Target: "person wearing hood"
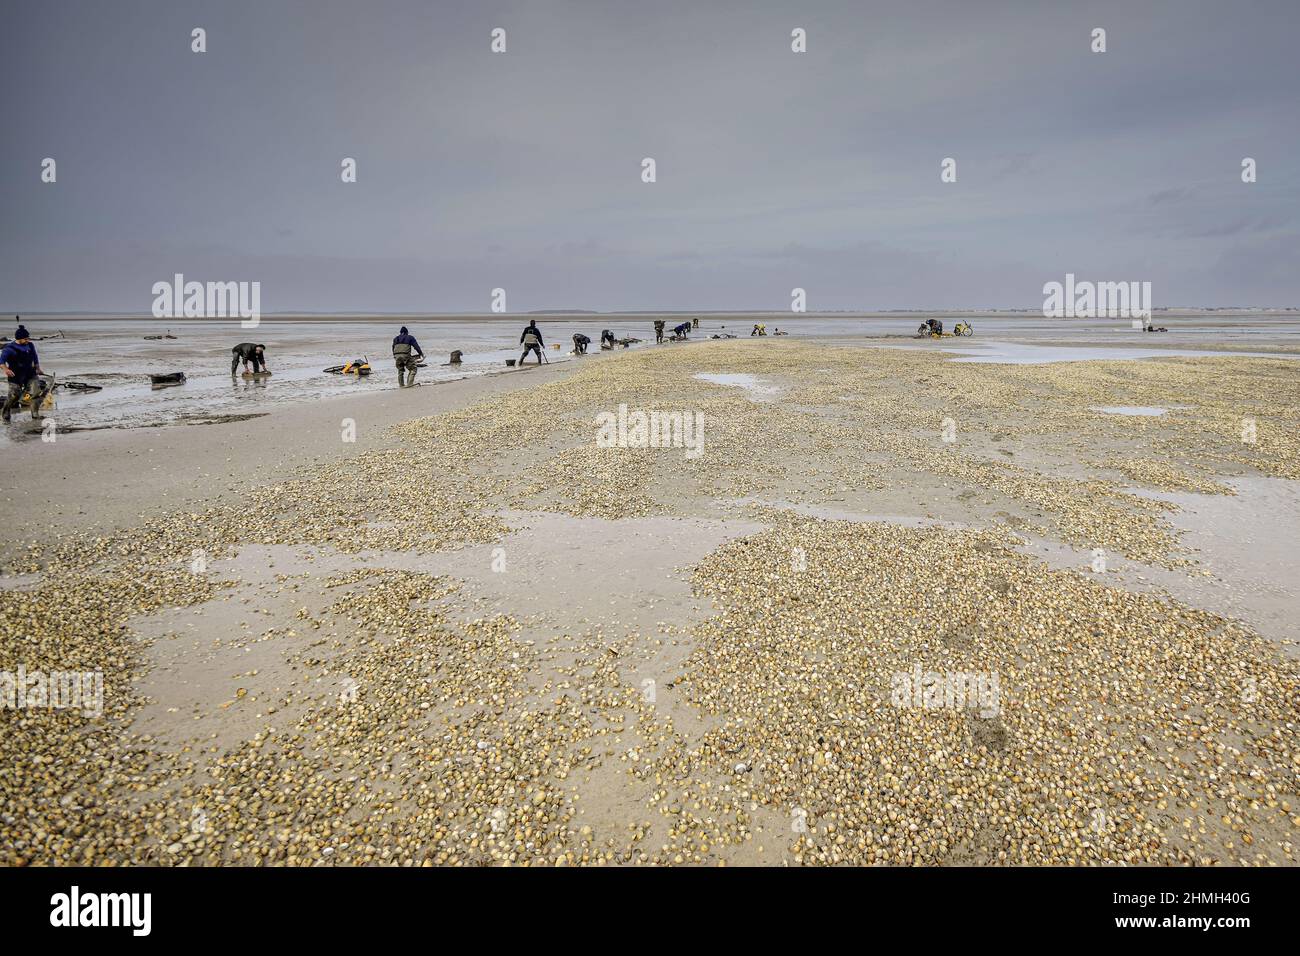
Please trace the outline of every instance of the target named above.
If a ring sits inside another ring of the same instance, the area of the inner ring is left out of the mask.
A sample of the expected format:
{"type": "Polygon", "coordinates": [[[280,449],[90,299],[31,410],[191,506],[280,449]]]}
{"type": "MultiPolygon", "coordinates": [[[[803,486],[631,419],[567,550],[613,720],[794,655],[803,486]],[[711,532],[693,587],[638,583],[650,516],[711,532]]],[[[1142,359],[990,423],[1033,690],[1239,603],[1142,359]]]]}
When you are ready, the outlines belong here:
{"type": "Polygon", "coordinates": [[[591,341],[589,337],[582,333],[575,333],[573,337],[575,355],[585,355],[588,347],[591,341]]]}
{"type": "Polygon", "coordinates": [[[418,367],[417,360],[422,360],[424,355],[417,341],[408,331],[407,327],[403,326],[397,336],[393,339],[392,350],[397,370],[399,387],[414,386],[418,367]]]}
{"type": "Polygon", "coordinates": [[[4,373],[8,387],[7,396],[3,404],[2,415],[4,423],[10,422],[12,409],[19,404],[24,393],[30,392],[32,399],[31,410],[34,421],[41,418],[39,410],[45,395],[44,384],[39,377],[42,373],[36,349],[26,328],[19,324],[14,335],[14,341],[6,344],[0,352],[0,368],[4,373]]]}
{"type": "Polygon", "coordinates": [[[544,341],[535,320],[531,320],[521,335],[520,342],[525,348],[518,363],[521,367],[530,351],[535,352],[537,357],[537,364],[541,365],[543,360],[541,350],[544,346],[544,341]]]}

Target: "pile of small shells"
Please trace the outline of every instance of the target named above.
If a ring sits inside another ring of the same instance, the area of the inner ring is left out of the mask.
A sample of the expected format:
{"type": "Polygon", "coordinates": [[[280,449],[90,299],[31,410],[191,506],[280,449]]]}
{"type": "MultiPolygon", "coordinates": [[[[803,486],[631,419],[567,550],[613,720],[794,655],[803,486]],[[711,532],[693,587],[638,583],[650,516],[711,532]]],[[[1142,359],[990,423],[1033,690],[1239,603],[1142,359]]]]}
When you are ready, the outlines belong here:
{"type": "Polygon", "coordinates": [[[697,585],[721,610],[696,629],[700,647],[684,664],[682,680],[692,701],[726,722],[704,738],[703,762],[721,777],[743,762],[750,800],[807,824],[792,852],[804,863],[1293,863],[1300,739],[1295,714],[1300,666],[1237,624],[1160,599],[1102,587],[1080,573],[1043,570],[994,534],[787,518],[765,533],[723,547],[697,570],[697,585]],[[918,667],[925,673],[998,675],[995,713],[961,706],[926,708],[893,699],[894,679],[918,667]],[[792,566],[788,553],[798,546],[805,557],[802,571],[792,566]]]}

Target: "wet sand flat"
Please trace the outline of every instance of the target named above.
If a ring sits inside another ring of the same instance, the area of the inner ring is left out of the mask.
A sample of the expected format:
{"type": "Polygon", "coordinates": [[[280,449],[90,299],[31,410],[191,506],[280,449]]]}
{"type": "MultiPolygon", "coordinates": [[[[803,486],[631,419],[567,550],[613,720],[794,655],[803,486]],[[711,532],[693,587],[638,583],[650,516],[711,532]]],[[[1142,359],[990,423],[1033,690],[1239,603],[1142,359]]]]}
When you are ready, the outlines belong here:
{"type": "MultiPolygon", "coordinates": [[[[657,317],[672,327],[691,315],[632,313],[624,314],[405,316],[265,316],[256,328],[245,329],[236,320],[61,316],[31,316],[32,334],[53,336],[37,343],[44,366],[62,381],[101,387],[101,392],[56,391],[57,406],[51,417],[64,432],[94,429],[156,427],[217,419],[232,414],[272,414],[321,401],[359,398],[394,387],[390,341],[400,327],[408,327],[420,342],[428,361],[418,374],[422,383],[442,383],[503,372],[507,358],[517,357],[520,330],[527,317],[536,319],[545,337],[547,360],[559,365],[572,360],[572,335],[581,332],[597,343],[606,328],[619,338],[640,339],[634,350],[654,342],[653,323],[657,317]],[[262,379],[230,376],[231,346],[244,341],[263,342],[273,377],[262,379]],[[370,377],[331,375],[322,370],[359,358],[370,360],[370,377]],[[149,375],[185,372],[185,384],[165,389],[152,388],[149,375]],[[452,350],[463,352],[461,364],[448,363],[452,350]]],[[[1300,354],[1300,312],[1283,311],[1248,315],[1228,313],[1172,313],[1158,320],[1172,327],[1168,334],[1144,334],[1119,319],[1058,320],[1021,313],[961,313],[960,319],[975,326],[973,337],[919,342],[913,337],[923,313],[839,314],[705,314],[691,336],[696,342],[730,334],[746,339],[756,322],[794,338],[926,348],[943,345],[973,353],[957,360],[1058,360],[1064,357],[1119,357],[1118,348],[1148,356],[1166,351],[1300,354]]],[[[25,439],[22,431],[0,430],[0,447],[6,438],[25,439]]],[[[958,315],[937,313],[951,330],[958,315]]]]}
{"type": "Polygon", "coordinates": [[[1295,864],[1297,792],[1295,585],[1277,571],[1300,526],[1300,390],[1292,359],[1241,355],[1029,364],[956,362],[954,352],[768,338],[636,350],[531,373],[343,399],[229,424],[72,435],[45,449],[54,479],[5,505],[16,517],[0,591],[0,668],[102,670],[106,687],[103,717],[39,709],[0,711],[0,859],[7,863],[324,864],[1295,864]],[[622,407],[664,420],[701,417],[699,448],[601,445],[597,421],[622,407]],[[1164,409],[1160,415],[1110,414],[1111,408],[1164,409]],[[342,441],[342,419],[354,420],[357,442],[342,441]]]}

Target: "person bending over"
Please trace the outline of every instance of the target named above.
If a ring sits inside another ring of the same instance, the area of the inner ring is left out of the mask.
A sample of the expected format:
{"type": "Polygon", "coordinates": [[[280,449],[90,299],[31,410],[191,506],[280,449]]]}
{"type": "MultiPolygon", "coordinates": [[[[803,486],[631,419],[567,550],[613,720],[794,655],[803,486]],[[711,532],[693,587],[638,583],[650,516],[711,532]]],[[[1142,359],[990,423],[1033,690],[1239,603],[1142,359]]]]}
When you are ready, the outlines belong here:
{"type": "Polygon", "coordinates": [[[239,364],[243,363],[244,371],[248,372],[251,363],[253,373],[258,373],[262,371],[269,371],[265,358],[265,344],[241,343],[232,348],[232,361],[231,370],[232,376],[236,374],[239,364]]]}

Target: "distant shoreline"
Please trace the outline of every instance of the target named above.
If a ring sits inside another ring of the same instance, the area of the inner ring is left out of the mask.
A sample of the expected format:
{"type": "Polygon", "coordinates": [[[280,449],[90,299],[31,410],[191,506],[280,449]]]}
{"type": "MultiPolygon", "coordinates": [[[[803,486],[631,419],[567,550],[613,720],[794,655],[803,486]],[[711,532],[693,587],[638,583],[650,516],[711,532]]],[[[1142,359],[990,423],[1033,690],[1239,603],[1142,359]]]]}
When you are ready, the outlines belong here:
{"type": "MultiPolygon", "coordinates": [[[[858,321],[898,319],[925,315],[962,317],[1017,318],[1079,324],[1109,320],[1094,318],[1047,318],[1038,310],[971,310],[918,309],[875,312],[838,312],[740,311],[732,312],[698,311],[628,311],[624,312],[546,311],[507,313],[321,313],[298,312],[262,313],[262,322],[384,322],[401,321],[424,322],[509,321],[533,319],[575,320],[626,319],[631,317],[678,316],[695,316],[712,319],[739,318],[764,318],[774,321],[797,322],[812,319],[858,321]]],[[[146,321],[180,326],[187,323],[238,320],[236,316],[224,318],[186,317],[155,318],[152,314],[72,312],[0,312],[0,317],[6,314],[22,316],[22,320],[81,322],[96,321],[146,321]]],[[[1219,309],[1172,308],[1154,309],[1153,313],[1163,318],[1300,318],[1300,307],[1286,307],[1273,309],[1253,308],[1219,309]]]]}

